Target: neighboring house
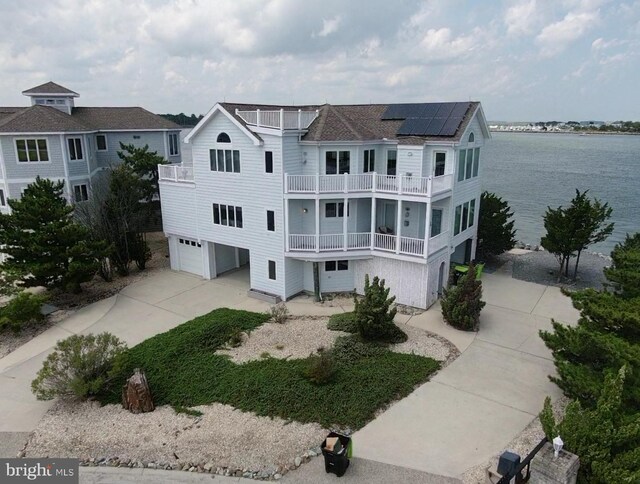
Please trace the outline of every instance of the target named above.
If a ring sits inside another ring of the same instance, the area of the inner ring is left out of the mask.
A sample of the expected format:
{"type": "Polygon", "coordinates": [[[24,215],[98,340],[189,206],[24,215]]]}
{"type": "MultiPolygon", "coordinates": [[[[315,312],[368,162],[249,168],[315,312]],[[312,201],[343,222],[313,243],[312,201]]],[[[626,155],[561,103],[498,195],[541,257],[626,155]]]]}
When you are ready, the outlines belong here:
{"type": "Polygon", "coordinates": [[[64,181],[66,195],[70,201],[83,201],[88,199],[92,183],[100,172],[120,162],[117,154],[120,142],[140,147],[147,145],[171,163],[181,163],[179,126],[140,107],[75,107],[75,100],[79,94],[55,83],[49,82],[22,92],[31,99],[31,107],[0,107],[0,212],[8,211],[7,199],[20,197],[23,190],[38,177],[64,181]]]}
{"type": "Polygon", "coordinates": [[[362,293],[365,274],[384,278],[399,303],[422,308],[432,305],[446,283],[451,262],[467,263],[474,258],[481,188],[479,178],[482,167],[482,147],[490,135],[481,106],[476,102],[451,103],[371,105],[273,106],[222,103],[216,104],[184,140],[193,146],[193,166],[160,166],[160,187],[164,230],[169,240],[171,267],[210,279],[228,271],[250,263],[250,291],[287,299],[303,291],[313,291],[317,284],[322,293],[357,290],[362,293]]]}

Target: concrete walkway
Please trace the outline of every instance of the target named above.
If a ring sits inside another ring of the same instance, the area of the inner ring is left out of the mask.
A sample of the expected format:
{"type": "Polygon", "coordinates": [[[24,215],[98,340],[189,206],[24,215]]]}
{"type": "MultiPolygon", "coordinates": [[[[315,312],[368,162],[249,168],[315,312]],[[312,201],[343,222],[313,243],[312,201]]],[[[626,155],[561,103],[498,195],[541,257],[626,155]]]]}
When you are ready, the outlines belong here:
{"type": "MultiPolygon", "coordinates": [[[[485,300],[489,303],[482,313],[481,329],[478,334],[457,331],[443,324],[438,306],[418,316],[398,316],[404,322],[440,334],[454,343],[463,354],[458,359],[406,398],[394,405],[354,435],[355,463],[349,474],[357,482],[390,482],[403,480],[425,482],[452,482],[468,468],[483,463],[500,450],[536,416],[546,395],[557,397],[559,393],[546,377],[555,370],[548,352],[537,335],[538,329],[550,327],[550,316],[568,322],[577,320],[577,313],[558,289],[515,280],[509,274],[495,273],[483,277],[485,300]],[[389,480],[371,480],[373,476],[386,476],[389,480]]],[[[166,271],[156,273],[125,288],[120,294],[82,309],[0,360],[0,457],[14,457],[52,403],[37,401],[31,393],[30,383],[57,340],[79,333],[112,332],[132,345],[218,307],[228,307],[257,311],[268,310],[268,304],[247,297],[248,273],[245,269],[208,282],[188,274],[166,271]]],[[[310,298],[300,297],[286,303],[293,315],[326,315],[353,309],[348,299],[337,307],[314,305],[310,298]]],[[[328,482],[335,476],[324,476],[320,458],[285,478],[292,482],[328,482]]],[[[110,482],[107,477],[94,476],[96,480],[86,482],[110,482]]]]}
{"type": "Polygon", "coordinates": [[[481,316],[480,330],[477,334],[460,332],[445,325],[437,306],[422,314],[409,319],[408,324],[444,335],[463,352],[459,358],[406,398],[397,403],[354,435],[354,453],[359,457],[452,477],[460,476],[467,469],[484,463],[501,450],[537,416],[547,395],[557,399],[562,393],[547,377],[555,372],[551,355],[538,335],[538,330],[551,328],[550,316],[569,324],[577,321],[578,313],[559,289],[512,279],[509,273],[499,273],[483,275],[484,299],[487,304],[481,316]]]}

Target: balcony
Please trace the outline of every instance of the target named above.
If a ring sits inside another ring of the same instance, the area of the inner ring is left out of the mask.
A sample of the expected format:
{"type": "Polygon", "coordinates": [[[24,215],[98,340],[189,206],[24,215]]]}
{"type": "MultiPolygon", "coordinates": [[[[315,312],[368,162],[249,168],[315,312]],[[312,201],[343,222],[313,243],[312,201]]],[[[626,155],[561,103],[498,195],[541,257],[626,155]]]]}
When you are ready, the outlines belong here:
{"type": "Polygon", "coordinates": [[[278,110],[261,110],[236,110],[236,115],[240,117],[247,125],[258,127],[271,128],[282,130],[306,130],[319,115],[319,110],[286,110],[282,109],[278,110]]]}
{"type": "Polygon", "coordinates": [[[158,165],[159,181],[165,181],[180,182],[193,183],[194,181],[193,167],[189,167],[180,165],[158,165]]]}
{"type": "Polygon", "coordinates": [[[322,175],[293,175],[285,174],[285,193],[308,194],[343,193],[366,192],[377,193],[375,192],[403,195],[413,195],[430,197],[451,190],[453,182],[453,175],[446,175],[435,177],[418,177],[402,175],[383,175],[374,173],[356,174],[322,175]]]}
{"type": "Polygon", "coordinates": [[[427,250],[425,254],[425,240],[423,239],[386,234],[365,232],[360,233],[334,234],[289,234],[287,252],[328,252],[364,250],[376,251],[414,256],[425,257],[445,248],[448,244],[449,232],[445,232],[429,239],[427,243],[427,250]]]}

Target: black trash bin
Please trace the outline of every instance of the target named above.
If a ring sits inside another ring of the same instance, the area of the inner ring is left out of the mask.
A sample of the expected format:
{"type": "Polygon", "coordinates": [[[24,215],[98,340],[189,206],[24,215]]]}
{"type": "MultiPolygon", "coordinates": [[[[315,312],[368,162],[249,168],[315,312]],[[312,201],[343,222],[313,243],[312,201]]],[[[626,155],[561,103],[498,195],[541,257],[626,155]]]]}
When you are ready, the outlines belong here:
{"type": "Polygon", "coordinates": [[[349,465],[349,460],[351,444],[351,438],[334,432],[330,432],[330,433],[322,444],[321,447],[325,462],[325,469],[326,473],[333,473],[338,477],[342,477],[346,471],[349,465]],[[337,437],[341,443],[340,449],[335,452],[326,449],[326,439],[331,438],[332,437],[337,437]]]}

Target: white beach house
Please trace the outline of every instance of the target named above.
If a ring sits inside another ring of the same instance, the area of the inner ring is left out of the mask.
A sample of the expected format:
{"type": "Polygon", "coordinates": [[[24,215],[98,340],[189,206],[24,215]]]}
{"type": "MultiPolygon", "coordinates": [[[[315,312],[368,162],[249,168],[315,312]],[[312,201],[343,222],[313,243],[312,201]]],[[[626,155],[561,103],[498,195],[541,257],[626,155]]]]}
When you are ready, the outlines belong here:
{"type": "Polygon", "coordinates": [[[400,303],[425,309],[436,300],[447,280],[451,262],[466,263],[474,258],[480,193],[479,175],[482,169],[482,147],[490,135],[480,102],[406,104],[287,106],[217,103],[184,140],[192,145],[193,164],[160,166],[160,185],[164,230],[169,240],[171,267],[210,279],[228,271],[249,265],[251,294],[275,296],[285,300],[301,292],[319,289],[321,293],[362,290],[365,274],[385,278],[400,303]]]}

